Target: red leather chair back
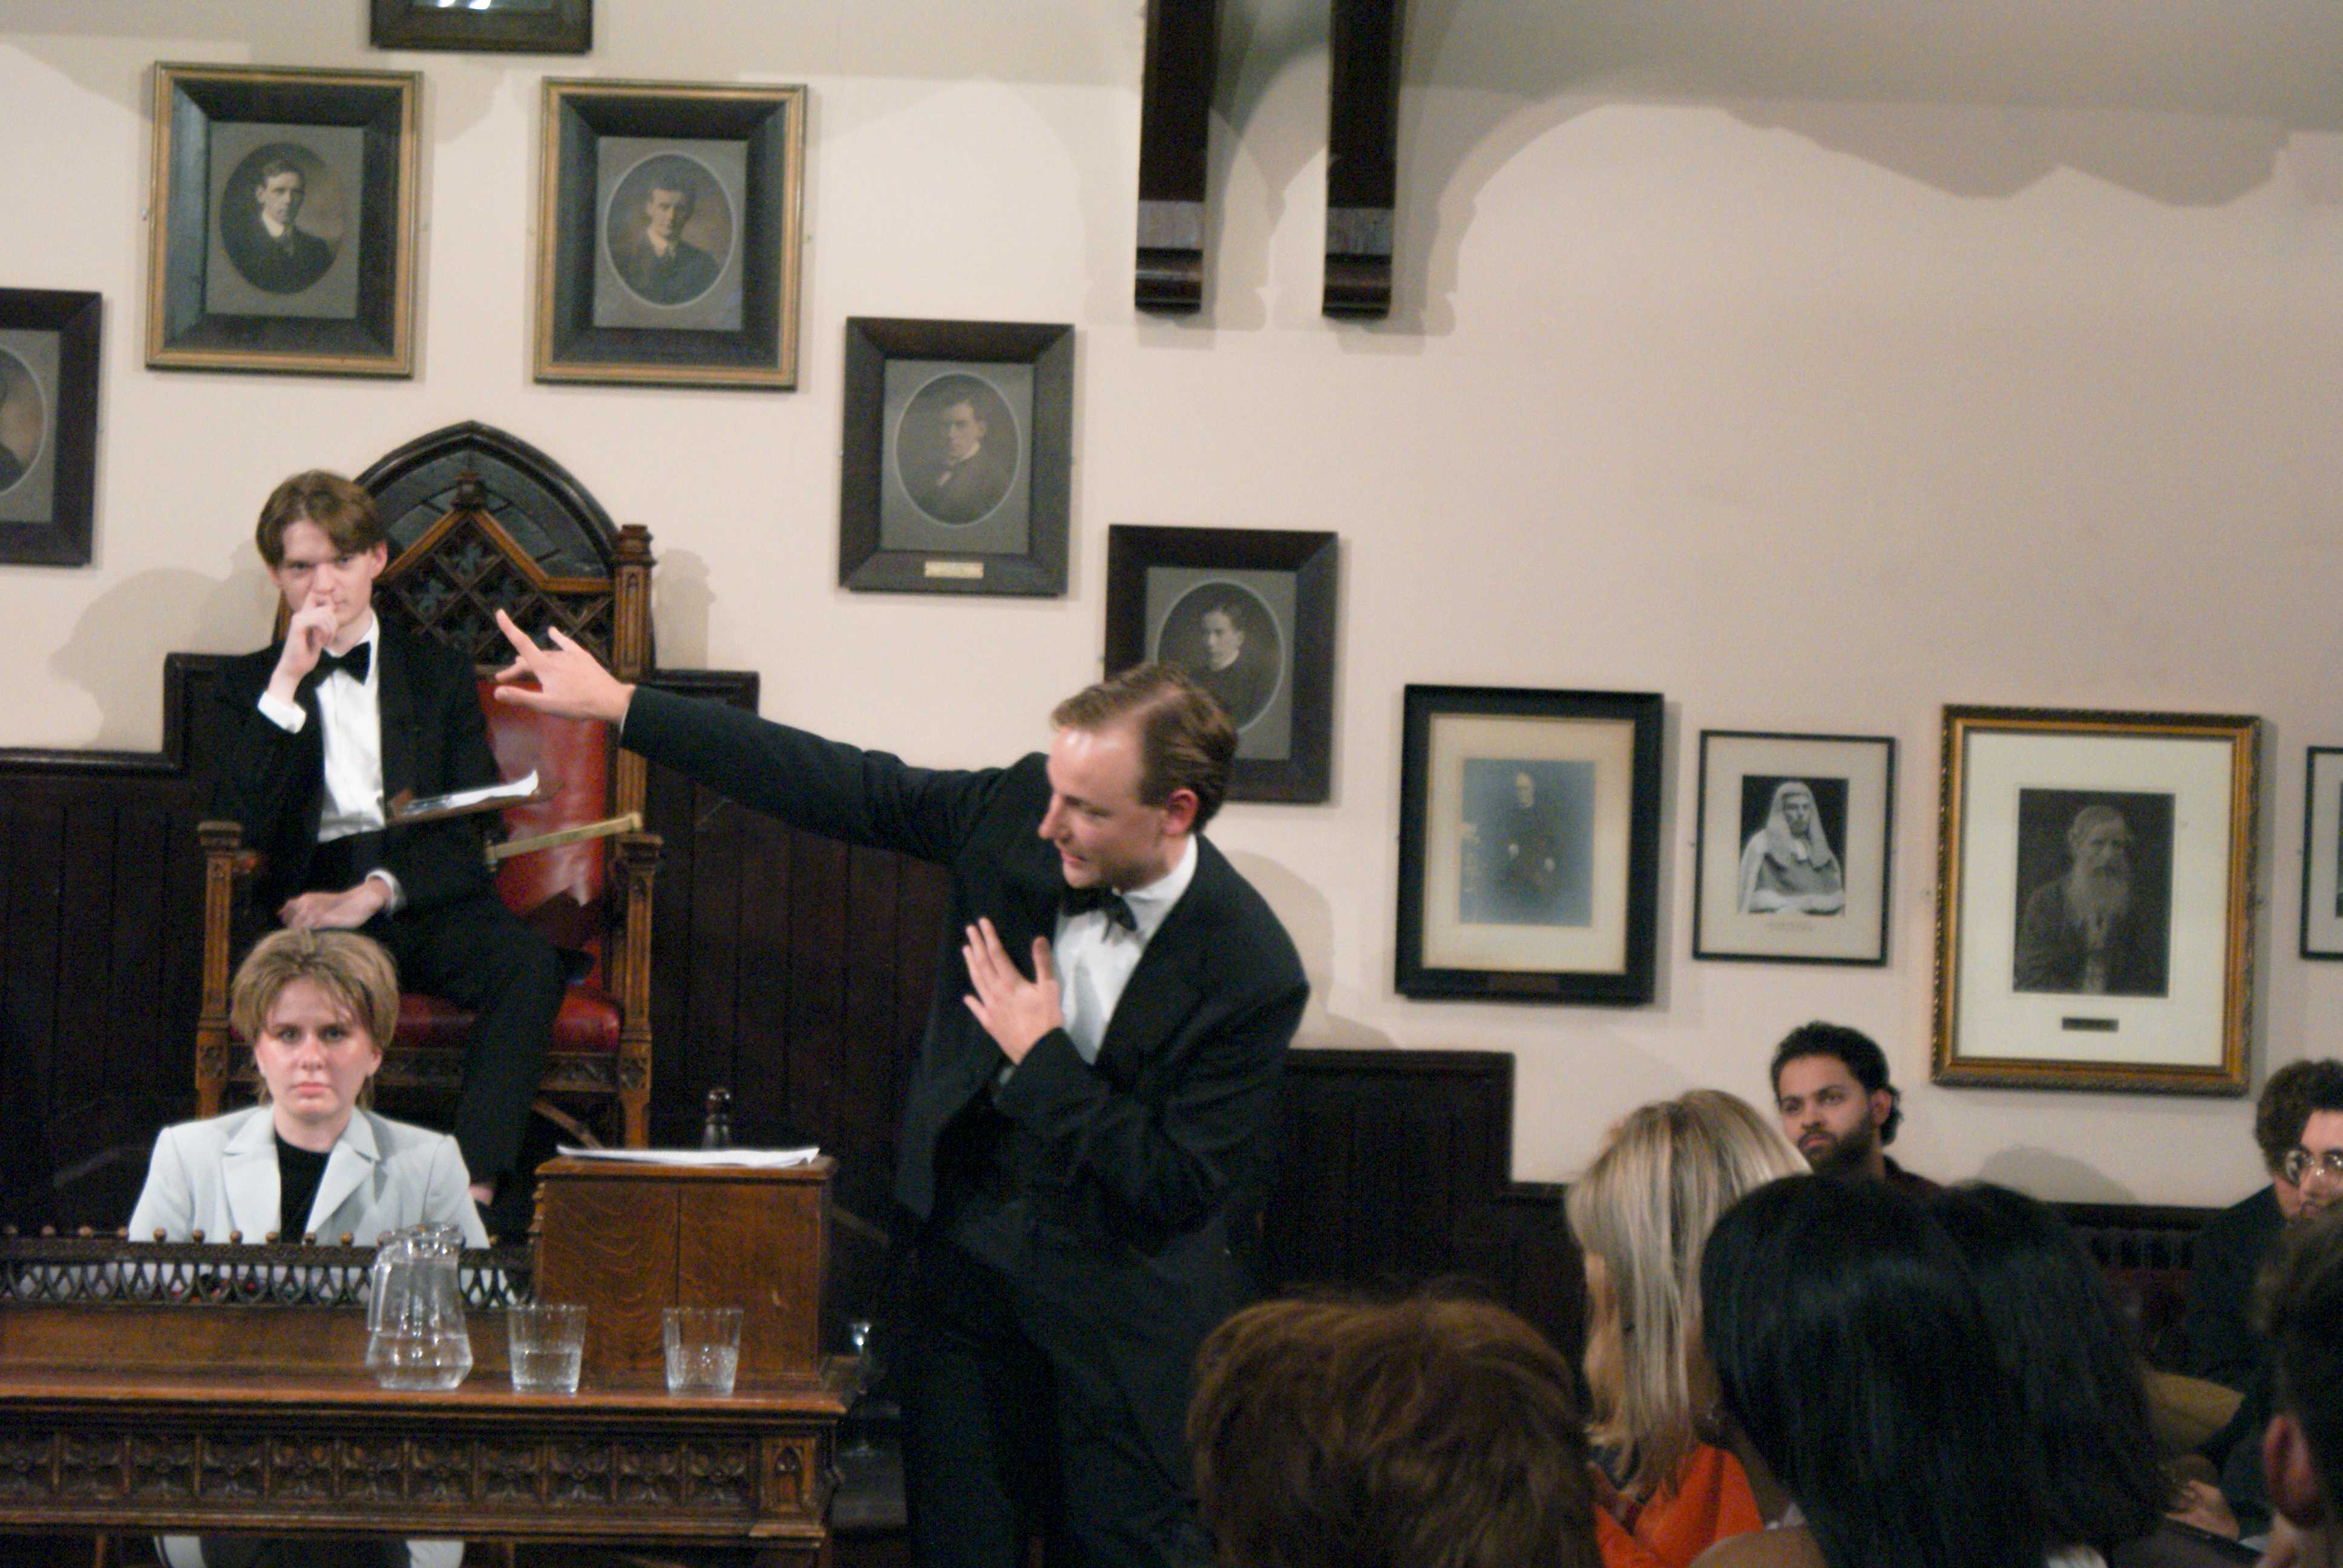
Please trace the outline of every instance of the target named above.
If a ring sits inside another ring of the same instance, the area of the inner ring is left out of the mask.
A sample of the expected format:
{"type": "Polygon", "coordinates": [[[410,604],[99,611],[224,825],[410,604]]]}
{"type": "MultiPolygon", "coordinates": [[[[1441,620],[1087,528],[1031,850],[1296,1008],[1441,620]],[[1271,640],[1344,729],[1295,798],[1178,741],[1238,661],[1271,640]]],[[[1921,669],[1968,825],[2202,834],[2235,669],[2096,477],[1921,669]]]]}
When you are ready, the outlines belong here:
{"type": "MultiPolygon", "coordinates": [[[[611,731],[600,723],[555,718],[492,699],[494,680],[483,678],[478,685],[491,744],[502,776],[509,780],[537,769],[541,784],[555,787],[554,798],[539,803],[508,809],[503,814],[508,838],[522,838],[597,821],[608,816],[611,731]]],[[[512,858],[502,864],[497,878],[499,895],[512,911],[526,918],[552,898],[567,894],[580,906],[598,910],[603,890],[608,844],[599,839],[512,858]]],[[[595,961],[591,980],[601,983],[602,934],[599,920],[591,921],[584,945],[595,961]]]]}

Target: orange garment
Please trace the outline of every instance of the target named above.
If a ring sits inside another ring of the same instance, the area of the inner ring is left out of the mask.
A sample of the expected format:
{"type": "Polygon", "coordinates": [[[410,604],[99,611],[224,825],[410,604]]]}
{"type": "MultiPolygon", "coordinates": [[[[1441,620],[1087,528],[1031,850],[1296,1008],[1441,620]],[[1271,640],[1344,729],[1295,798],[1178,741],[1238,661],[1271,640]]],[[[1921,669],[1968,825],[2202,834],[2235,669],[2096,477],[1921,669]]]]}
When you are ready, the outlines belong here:
{"type": "Polygon", "coordinates": [[[1624,1523],[1604,1507],[1595,1509],[1596,1532],[1603,1568],[1685,1568],[1717,1540],[1762,1529],[1764,1523],[1745,1471],[1736,1459],[1721,1448],[1703,1443],[1695,1447],[1671,1483],[1640,1505],[1629,1503],[1624,1523]]]}

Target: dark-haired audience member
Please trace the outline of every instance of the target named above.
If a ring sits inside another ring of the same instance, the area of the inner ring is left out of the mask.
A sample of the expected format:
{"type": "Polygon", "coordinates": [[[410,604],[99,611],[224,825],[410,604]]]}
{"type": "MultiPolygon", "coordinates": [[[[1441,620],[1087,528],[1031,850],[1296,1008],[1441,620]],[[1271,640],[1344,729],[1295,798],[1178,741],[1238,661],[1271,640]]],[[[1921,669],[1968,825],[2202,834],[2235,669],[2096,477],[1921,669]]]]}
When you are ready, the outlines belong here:
{"type": "Polygon", "coordinates": [[[2278,1518],[2266,1563],[2324,1568],[2343,1560],[2343,1221],[2330,1216],[2289,1231],[2278,1250],[2266,1292],[2266,1323],[2275,1372],[2275,1412],[2260,1444],[2278,1518]]]}
{"type": "Polygon", "coordinates": [[[1978,1294],[1953,1242],[1915,1201],[1879,1183],[1798,1176],[1758,1189],[1728,1211],[1712,1231],[1700,1271],[1704,1332],[1725,1409],[1803,1513],[1803,1523],[1722,1543],[1701,1560],[1707,1568],[2015,1568],[2088,1559],[2058,1552],[2043,1500],[2044,1485],[2013,1394],[2002,1375],[1978,1294]]]}
{"type": "Polygon", "coordinates": [[[2046,1483],[2045,1500],[2053,1540],[2096,1550],[2117,1568],[2213,1568],[2236,1562],[2235,1554],[2164,1520],[2178,1489],[2160,1461],[2137,1358],[2099,1269],[2057,1213],[2033,1199],[1996,1185],[1963,1184],[1936,1196],[1928,1209],[1965,1257],[2046,1483]]]}
{"type": "Polygon", "coordinates": [[[1413,1300],[1385,1305],[1302,1301],[1264,1302],[1221,1324],[1202,1347],[1188,1427],[1201,1510],[1222,1563],[1266,1568],[1596,1568],[1592,1483],[1580,1410],[1568,1364],[1531,1325],[1493,1304],[1454,1300],[1413,1300]]]}
{"type": "MultiPolygon", "coordinates": [[[[2185,1324],[2187,1373],[2239,1390],[2246,1389],[2262,1358],[2262,1341],[2251,1324],[2255,1281],[2287,1221],[2299,1215],[2305,1205],[2305,1189],[2289,1175],[2289,1157],[2316,1141],[2321,1151],[2343,1145],[2343,1062],[2325,1059],[2293,1062],[2271,1076],[2258,1102],[2254,1132],[2270,1182],[2207,1223],[2195,1239],[2185,1324]],[[2314,1116],[2326,1118],[2313,1140],[2304,1137],[2314,1116]]],[[[2303,1161],[2300,1169],[2312,1181],[2312,1201],[2322,1203],[2334,1196],[2338,1184],[2303,1161]]]]}
{"type": "Polygon", "coordinates": [[[1759,1529],[1781,1503],[1762,1469],[1754,1474],[1732,1449],[1735,1435],[1705,1418],[1715,1406],[1715,1384],[1700,1333],[1699,1283],[1703,1248],[1718,1216],[1745,1193],[1801,1170],[1799,1158],[1755,1107],[1722,1091],[1694,1090],[1678,1098],[1641,1107],[1621,1121],[1586,1172],[1568,1189],[1566,1217],[1584,1259],[1588,1307],[1584,1370],[1594,1405],[1592,1432],[1614,1483],[1596,1520],[1605,1568],[1683,1568],[1720,1538],[1759,1529]]]}
{"type": "MultiPolygon", "coordinates": [[[[2343,1071],[2328,1072],[2333,1062],[2312,1062],[2286,1093],[2286,1120],[2271,1127],[2269,1144],[2277,1144],[2289,1125],[2296,1131],[2276,1162],[2275,1177],[2294,1190],[2291,1204],[2274,1190],[2287,1230],[2304,1223],[2336,1207],[2343,1193],[2343,1071]],[[2298,1125],[2292,1121],[2294,1104],[2303,1111],[2298,1125]]],[[[2275,1376],[2266,1345],[2246,1381],[2236,1413],[2199,1451],[2219,1468],[2217,1495],[2201,1483],[2193,1488],[2193,1508],[2182,1516],[2207,1529],[2251,1539],[2267,1533],[2271,1523],[2270,1498],[2262,1469],[2262,1438],[2275,1410],[2275,1376]]],[[[2257,1137],[2264,1132],[2258,1114],[2257,1137]]]]}
{"type": "Polygon", "coordinates": [[[1854,1028],[1816,1020],[1795,1029],[1776,1048],[1770,1070],[1782,1131],[1818,1173],[1859,1176],[1884,1181],[1916,1198],[1936,1191],[1936,1183],[1905,1170],[1884,1152],[1901,1125],[1900,1091],[1891,1084],[1885,1055],[1872,1039],[1854,1028]]]}

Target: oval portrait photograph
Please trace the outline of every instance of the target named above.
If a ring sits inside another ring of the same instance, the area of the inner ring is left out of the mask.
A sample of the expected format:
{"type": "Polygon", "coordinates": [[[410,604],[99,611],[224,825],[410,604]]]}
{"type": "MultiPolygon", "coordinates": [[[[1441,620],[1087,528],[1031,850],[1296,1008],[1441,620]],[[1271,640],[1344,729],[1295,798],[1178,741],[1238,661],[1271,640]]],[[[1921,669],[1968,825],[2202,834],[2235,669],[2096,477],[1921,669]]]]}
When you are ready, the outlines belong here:
{"type": "Polygon", "coordinates": [[[48,413],[38,381],[22,359],[5,347],[0,347],[0,495],[15,487],[38,462],[48,425],[48,413]]]}
{"type": "Polygon", "coordinates": [[[738,234],[730,199],[715,174],[699,159],[677,152],[648,156],[622,176],[612,194],[602,227],[610,262],[623,286],[647,305],[669,307],[689,305],[708,294],[723,275],[738,234]]]}
{"type": "Polygon", "coordinates": [[[220,241],[234,268],[251,286],[271,295],[297,295],[314,286],[330,268],[347,232],[349,214],[343,186],[316,152],[297,143],[279,141],[256,147],[236,164],[228,177],[219,213],[220,241]]]}
{"type": "Polygon", "coordinates": [[[1182,667],[1221,702],[1240,731],[1260,719],[1273,701],[1282,679],[1286,638],[1269,605],[1249,588],[1232,580],[1211,580],[1192,588],[1176,600],[1163,620],[1154,658],[1182,667]]]}
{"type": "Polygon", "coordinates": [[[1014,412],[1001,392],[980,376],[953,371],[927,381],[904,405],[896,443],[898,476],[910,500],[933,521],[950,526],[971,525],[993,512],[1009,494],[1022,460],[1022,442],[1014,412]]]}

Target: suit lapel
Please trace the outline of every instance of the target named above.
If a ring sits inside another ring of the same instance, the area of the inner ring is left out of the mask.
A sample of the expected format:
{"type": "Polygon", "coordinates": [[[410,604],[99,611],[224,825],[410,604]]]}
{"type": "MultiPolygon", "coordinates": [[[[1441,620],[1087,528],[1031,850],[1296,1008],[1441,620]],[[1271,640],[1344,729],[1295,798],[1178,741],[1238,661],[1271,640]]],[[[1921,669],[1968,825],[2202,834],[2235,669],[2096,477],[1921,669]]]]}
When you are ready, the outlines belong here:
{"type": "Polygon", "coordinates": [[[413,689],[407,642],[386,622],[382,623],[377,639],[378,664],[377,694],[385,803],[414,787],[417,769],[416,695],[413,689]]]}
{"type": "Polygon", "coordinates": [[[1200,839],[1198,863],[1191,883],[1148,942],[1101,1037],[1099,1059],[1103,1064],[1112,1054],[1150,1050],[1171,1033],[1193,1009],[1201,992],[1199,968],[1202,951],[1197,932],[1224,865],[1211,845],[1200,839]]]}
{"type": "Polygon", "coordinates": [[[240,1232],[246,1241],[255,1241],[280,1229],[281,1188],[271,1114],[265,1104],[249,1114],[223,1146],[221,1159],[221,1191],[226,1211],[225,1228],[207,1239],[224,1243],[231,1232],[240,1232]]]}
{"type": "MultiPolygon", "coordinates": [[[[362,1111],[354,1111],[350,1121],[332,1149],[319,1184],[305,1229],[316,1231],[323,1241],[337,1241],[341,1230],[355,1231],[363,1215],[366,1205],[355,1205],[347,1215],[339,1211],[354,1193],[371,1190],[371,1179],[380,1159],[369,1118],[362,1111]]],[[[353,1236],[357,1244],[370,1244],[372,1238],[353,1236]]]]}

